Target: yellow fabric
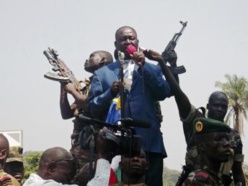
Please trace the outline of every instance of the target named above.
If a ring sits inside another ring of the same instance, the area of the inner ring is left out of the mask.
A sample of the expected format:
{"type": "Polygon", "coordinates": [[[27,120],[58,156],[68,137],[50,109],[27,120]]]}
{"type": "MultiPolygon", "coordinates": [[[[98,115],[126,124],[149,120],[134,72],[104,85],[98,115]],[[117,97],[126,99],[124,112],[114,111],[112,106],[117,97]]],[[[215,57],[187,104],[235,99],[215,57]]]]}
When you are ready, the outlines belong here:
{"type": "Polygon", "coordinates": [[[116,110],[120,110],[121,108],[121,104],[120,97],[116,97],[118,98],[114,98],[113,101],[114,102],[116,103],[116,110]]]}

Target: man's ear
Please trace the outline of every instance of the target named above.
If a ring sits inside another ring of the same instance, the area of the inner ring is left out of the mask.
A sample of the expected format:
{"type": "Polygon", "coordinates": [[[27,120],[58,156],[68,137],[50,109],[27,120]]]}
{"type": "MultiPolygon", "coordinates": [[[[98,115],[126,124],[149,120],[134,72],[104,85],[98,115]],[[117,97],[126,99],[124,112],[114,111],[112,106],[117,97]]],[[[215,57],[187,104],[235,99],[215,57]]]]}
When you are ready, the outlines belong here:
{"type": "Polygon", "coordinates": [[[2,149],[0,152],[0,157],[1,161],[2,159],[6,159],[8,155],[7,149],[2,149]]]}
{"type": "Polygon", "coordinates": [[[116,41],[114,43],[116,49],[117,45],[117,42],[116,41]]]}
{"type": "Polygon", "coordinates": [[[99,67],[101,67],[107,64],[106,63],[105,57],[102,57],[102,58],[99,63],[99,67]]]}
{"type": "Polygon", "coordinates": [[[56,164],[54,162],[50,162],[47,167],[47,170],[48,174],[52,174],[54,171],[56,167],[56,164]]]}

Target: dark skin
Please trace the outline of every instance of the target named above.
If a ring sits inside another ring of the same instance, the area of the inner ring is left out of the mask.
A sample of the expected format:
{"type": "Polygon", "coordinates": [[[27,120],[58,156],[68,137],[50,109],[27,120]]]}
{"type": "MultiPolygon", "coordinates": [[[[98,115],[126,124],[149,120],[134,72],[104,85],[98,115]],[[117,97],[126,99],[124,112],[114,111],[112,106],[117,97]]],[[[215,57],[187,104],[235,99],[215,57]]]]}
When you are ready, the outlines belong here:
{"type": "MultiPolygon", "coordinates": [[[[87,95],[85,95],[81,94],[77,87],[72,83],[61,83],[60,104],[61,115],[63,119],[69,119],[75,116],[78,116],[78,108],[82,108],[83,110],[87,110],[88,108],[87,99],[87,95]],[[68,93],[73,96],[74,100],[75,99],[74,103],[70,105],[68,100],[67,93],[68,93]]],[[[112,62],[113,60],[111,54],[105,51],[97,51],[90,54],[89,59],[86,60],[84,64],[84,69],[88,72],[93,74],[95,70],[99,69],[99,68],[112,62]]],[[[89,81],[85,81],[86,87],[89,82],[89,81]]]]}
{"type": "Polygon", "coordinates": [[[215,171],[213,172],[218,172],[220,167],[221,162],[227,162],[229,158],[231,155],[230,136],[227,132],[210,132],[212,133],[202,134],[199,138],[195,137],[195,141],[197,145],[199,152],[201,160],[202,161],[199,161],[203,163],[202,167],[203,166],[207,165],[209,169],[215,171]]]}
{"type": "MultiPolygon", "coordinates": [[[[143,52],[141,51],[134,52],[133,54],[128,54],[126,50],[127,48],[127,46],[132,45],[136,48],[140,47],[139,46],[139,41],[137,37],[137,33],[130,27],[126,26],[121,28],[116,32],[116,40],[114,44],[115,44],[116,50],[124,53],[125,55],[125,59],[132,59],[135,63],[135,64],[139,66],[143,66],[145,62],[145,56],[143,52]]],[[[119,81],[114,81],[111,88],[111,92],[113,96],[114,97],[119,93],[121,85],[121,82],[119,81]]]]}
{"type": "Polygon", "coordinates": [[[51,179],[57,182],[64,184],[70,184],[71,181],[75,174],[76,168],[75,162],[74,162],[70,153],[64,149],[60,147],[53,147],[55,148],[46,149],[48,150],[44,151],[41,157],[38,170],[37,173],[39,176],[45,180],[51,179]]]}
{"type": "MultiPolygon", "coordinates": [[[[2,134],[0,134],[0,170],[4,170],[3,169],[5,165],[6,160],[8,156],[9,150],[9,143],[6,137],[2,134]]],[[[1,177],[0,180],[0,186],[5,186],[12,185],[14,184],[11,177],[8,175],[1,177]]]]}
{"type": "Polygon", "coordinates": [[[23,162],[15,161],[11,162],[9,162],[5,164],[4,170],[15,178],[16,178],[16,180],[20,183],[21,183],[24,175],[24,167],[23,162]]]}
{"type": "MultiPolygon", "coordinates": [[[[180,118],[184,119],[189,115],[191,108],[191,103],[187,96],[180,87],[177,81],[170,71],[166,63],[162,58],[159,53],[158,53],[154,51],[150,50],[146,52],[145,51],[145,55],[148,59],[158,61],[162,69],[164,75],[168,83],[169,83],[177,105],[180,117],[180,118]]],[[[208,117],[214,119],[218,120],[223,121],[225,116],[227,112],[228,104],[228,100],[224,93],[219,91],[215,91],[217,92],[214,92],[210,95],[209,100],[207,104],[208,113],[208,117]]],[[[243,185],[247,185],[246,184],[241,162],[234,161],[233,164],[232,169],[234,181],[235,185],[236,184],[240,181],[243,185]]]]}
{"type": "Polygon", "coordinates": [[[122,182],[125,184],[135,184],[144,183],[145,181],[144,176],[146,171],[148,167],[148,164],[146,160],[146,156],[144,151],[141,151],[139,155],[133,156],[129,158],[130,157],[122,155],[122,159],[120,163],[120,167],[122,171],[122,182]]]}
{"type": "Polygon", "coordinates": [[[96,140],[96,154],[97,154],[96,158],[99,159],[101,158],[104,159],[108,160],[110,163],[112,159],[117,153],[118,144],[117,139],[112,132],[105,128],[104,128],[100,130],[96,140]],[[107,135],[110,135],[111,137],[111,139],[115,139],[116,140],[112,140],[108,139],[107,135]]]}

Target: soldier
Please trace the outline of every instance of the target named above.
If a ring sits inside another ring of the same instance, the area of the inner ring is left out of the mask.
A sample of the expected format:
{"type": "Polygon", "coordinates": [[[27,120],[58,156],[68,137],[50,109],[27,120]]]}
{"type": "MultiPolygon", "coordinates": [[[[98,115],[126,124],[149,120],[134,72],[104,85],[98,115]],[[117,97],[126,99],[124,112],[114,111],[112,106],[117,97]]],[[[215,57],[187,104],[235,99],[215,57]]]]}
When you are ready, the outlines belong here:
{"type": "Polygon", "coordinates": [[[227,162],[232,153],[230,142],[230,131],[231,131],[230,127],[223,122],[217,120],[206,118],[201,117],[197,118],[193,121],[193,138],[198,150],[199,169],[192,171],[184,181],[182,185],[185,186],[195,185],[216,186],[224,186],[221,175],[219,172],[220,167],[222,162],[227,162]]]}
{"type": "MultiPolygon", "coordinates": [[[[79,113],[83,114],[86,116],[90,116],[87,110],[87,98],[90,87],[91,76],[89,80],[85,80],[86,87],[82,88],[81,92],[78,92],[75,86],[71,83],[66,84],[61,82],[60,106],[61,111],[61,115],[63,119],[69,119],[75,116],[75,119],[73,120],[74,126],[73,132],[71,136],[71,149],[70,151],[72,155],[78,159],[81,167],[88,162],[88,158],[89,144],[92,136],[90,135],[94,133],[94,128],[91,126],[86,126],[82,123],[78,121],[77,117],[79,113]],[[74,97],[75,101],[72,105],[70,105],[67,97],[68,93],[74,97]],[[81,137],[81,142],[80,140],[81,137]]],[[[89,59],[85,60],[84,69],[88,72],[93,74],[95,70],[114,61],[110,52],[98,50],[90,54],[89,59]]]]}
{"type": "Polygon", "coordinates": [[[23,157],[22,152],[23,154],[23,148],[19,146],[11,146],[10,149],[9,154],[4,167],[4,171],[8,173],[14,177],[21,185],[22,183],[22,182],[24,174],[24,168],[23,157]]]}
{"type": "MultiPolygon", "coordinates": [[[[169,83],[177,105],[181,121],[182,121],[183,125],[185,140],[187,144],[186,163],[182,174],[178,181],[177,186],[181,185],[181,183],[187,175],[189,171],[194,170],[199,167],[197,163],[197,149],[192,139],[193,133],[193,120],[197,117],[205,117],[205,108],[201,107],[197,109],[193,106],[187,96],[180,87],[178,83],[166,65],[164,61],[161,56],[157,52],[150,50],[146,57],[150,59],[158,61],[163,71],[163,73],[169,83]]],[[[223,179],[226,185],[229,185],[232,181],[232,176],[235,184],[241,183],[246,186],[244,175],[242,168],[242,164],[244,157],[242,150],[242,142],[239,134],[233,129],[231,129],[231,137],[232,143],[231,143],[234,154],[230,158],[228,162],[224,162],[220,168],[219,172],[223,175],[223,179]]],[[[207,116],[209,118],[215,119],[223,122],[228,108],[228,99],[224,92],[216,91],[211,94],[208,101],[207,106],[208,111],[207,116]]],[[[177,58],[175,55],[175,61],[177,58]]]]}
{"type": "Polygon", "coordinates": [[[9,149],[9,143],[6,137],[2,134],[0,134],[0,186],[20,186],[19,182],[12,176],[4,171],[3,169],[7,158],[8,157],[9,149]]]}

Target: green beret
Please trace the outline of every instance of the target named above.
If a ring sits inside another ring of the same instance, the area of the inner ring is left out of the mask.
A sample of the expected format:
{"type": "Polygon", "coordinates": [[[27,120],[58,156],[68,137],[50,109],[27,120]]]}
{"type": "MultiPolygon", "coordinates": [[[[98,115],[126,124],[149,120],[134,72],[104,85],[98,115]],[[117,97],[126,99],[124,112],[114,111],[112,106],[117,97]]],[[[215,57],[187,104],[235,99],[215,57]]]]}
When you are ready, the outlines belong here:
{"type": "Polygon", "coordinates": [[[193,129],[194,134],[201,134],[213,132],[230,132],[230,130],[231,130],[229,126],[223,122],[213,119],[201,117],[194,119],[193,123],[194,128],[193,129]]]}
{"type": "Polygon", "coordinates": [[[23,157],[22,152],[23,154],[23,148],[19,146],[12,146],[11,148],[10,146],[8,157],[6,161],[6,163],[17,161],[19,162],[23,162],[23,157]]]}

